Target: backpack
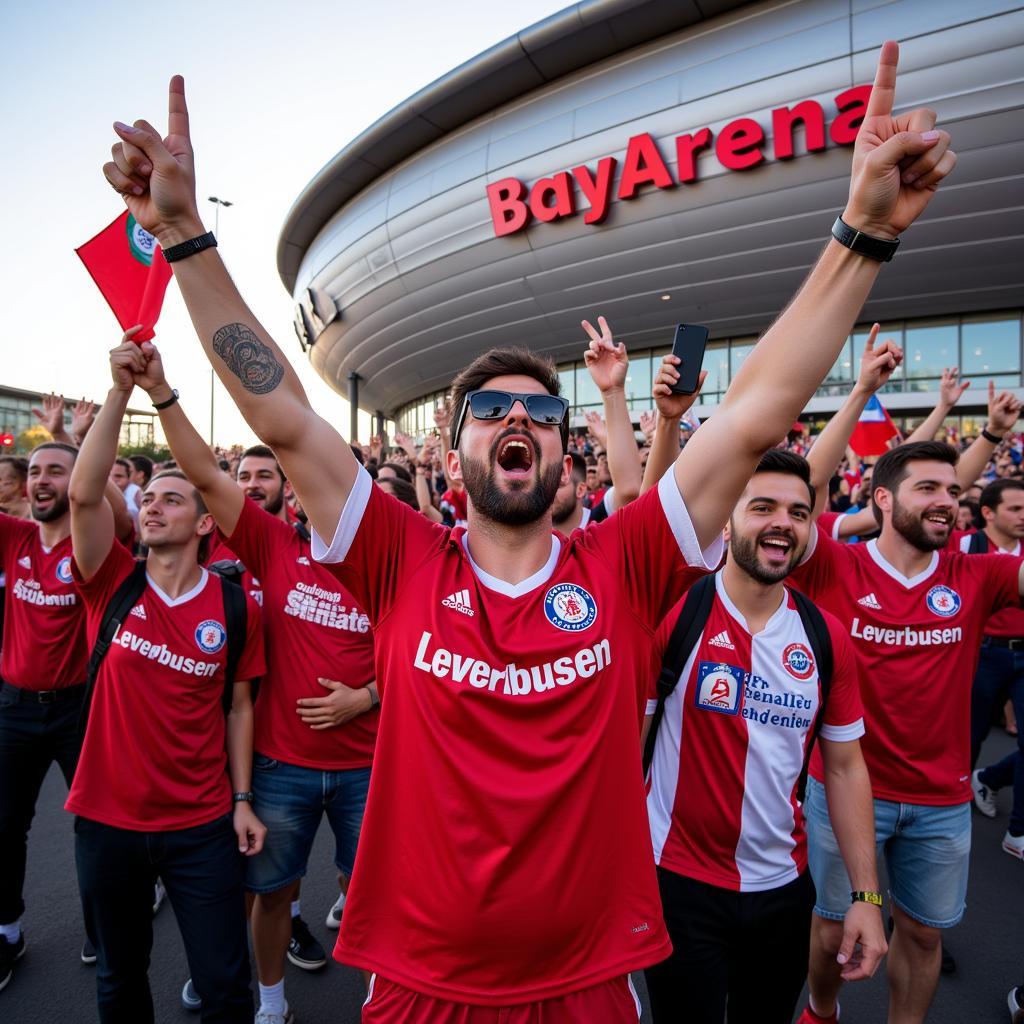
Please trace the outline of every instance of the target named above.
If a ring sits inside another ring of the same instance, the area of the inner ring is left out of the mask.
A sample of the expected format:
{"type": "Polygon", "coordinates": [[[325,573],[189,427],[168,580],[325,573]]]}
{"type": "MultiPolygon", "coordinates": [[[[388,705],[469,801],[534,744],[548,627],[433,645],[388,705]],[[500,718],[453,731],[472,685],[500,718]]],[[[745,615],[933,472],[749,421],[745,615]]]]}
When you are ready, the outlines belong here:
{"type": "MultiPolygon", "coordinates": [[[[138,561],[113,594],[104,612],[95,644],[91,653],[87,671],[85,695],[79,721],[79,731],[84,734],[99,668],[111,645],[114,637],[124,620],[142,596],[147,586],[145,561],[138,561]]],[[[222,575],[221,581],[227,631],[227,654],[224,689],[222,695],[222,708],[226,716],[231,709],[235,676],[245,642],[247,630],[247,607],[244,593],[238,583],[222,575]]]]}
{"type": "Polygon", "coordinates": [[[969,545],[967,552],[969,554],[985,554],[989,552],[989,544],[987,536],[983,530],[978,530],[970,536],[969,545]]]}
{"type": "MultiPolygon", "coordinates": [[[[701,577],[689,590],[665,650],[657,684],[657,705],[648,733],[643,755],[643,771],[646,779],[652,763],[658,729],[664,714],[666,701],[675,690],[682,672],[707,623],[715,595],[715,573],[701,577]]],[[[821,691],[821,700],[811,732],[797,786],[797,796],[800,803],[804,801],[810,756],[822,727],[833,673],[834,662],[831,638],[822,613],[805,595],[794,589],[789,589],[816,660],[821,691]]]]}

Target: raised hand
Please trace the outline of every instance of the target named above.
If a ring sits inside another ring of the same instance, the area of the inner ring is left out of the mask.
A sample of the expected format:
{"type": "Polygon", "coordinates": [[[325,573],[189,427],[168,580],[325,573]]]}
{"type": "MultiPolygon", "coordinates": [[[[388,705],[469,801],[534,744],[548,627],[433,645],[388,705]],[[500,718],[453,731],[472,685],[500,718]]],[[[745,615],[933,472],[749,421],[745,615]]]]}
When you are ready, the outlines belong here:
{"type": "Polygon", "coordinates": [[[1006,391],[996,394],[994,382],[990,381],[988,391],[988,428],[991,433],[1005,436],[1015,426],[1021,410],[1021,403],[1011,393],[1006,391]]]}
{"type": "Polygon", "coordinates": [[[939,387],[940,392],[941,404],[949,408],[955,406],[964,392],[971,385],[969,381],[960,381],[958,377],[959,371],[958,367],[944,368],[939,387]]]}
{"type": "Polygon", "coordinates": [[[604,450],[607,450],[607,442],[608,438],[607,427],[603,418],[599,413],[594,410],[588,410],[584,414],[589,433],[599,447],[604,450]]]}
{"type": "Polygon", "coordinates": [[[870,330],[862,356],[857,386],[863,391],[873,394],[886,384],[893,373],[903,360],[903,350],[891,339],[887,339],[875,349],[875,342],[881,326],[875,322],[870,330]]]}
{"type": "Polygon", "coordinates": [[[443,403],[435,408],[433,415],[435,425],[439,431],[445,432],[450,430],[451,422],[451,414],[446,404],[443,403]]]}
{"type": "Polygon", "coordinates": [[[602,393],[612,390],[624,388],[628,367],[628,358],[624,344],[614,342],[612,332],[605,318],[602,316],[598,318],[598,329],[594,328],[587,319],[582,321],[582,325],[590,339],[589,345],[584,354],[585,362],[595,384],[602,393]]]}
{"type": "Polygon", "coordinates": [[[396,431],[394,435],[395,444],[401,448],[406,454],[411,462],[415,463],[417,456],[416,446],[411,436],[402,432],[396,431]]]}
{"type": "Polygon", "coordinates": [[[658,413],[663,418],[669,420],[679,420],[696,402],[707,376],[707,371],[700,371],[697,387],[693,394],[676,394],[670,389],[681,377],[677,368],[681,363],[681,358],[669,354],[663,357],[662,363],[655,377],[652,393],[658,413]]]}
{"type": "Polygon", "coordinates": [[[136,385],[149,393],[166,384],[161,358],[158,351],[152,343],[147,342],[140,346],[135,344],[132,339],[136,333],[142,329],[140,325],[135,325],[124,333],[121,344],[110,351],[110,361],[111,371],[115,386],[119,390],[131,391],[136,385]]]}
{"type": "Polygon", "coordinates": [[[83,398],[73,406],[70,430],[71,435],[79,445],[87,434],[95,419],[98,407],[94,403],[83,398]]]}
{"type": "Polygon", "coordinates": [[[950,138],[947,132],[935,129],[935,111],[922,108],[897,116],[893,115],[899,48],[897,43],[889,41],[883,44],[865,117],[855,141],[849,200],[842,219],[850,226],[875,237],[894,239],[920,216],[940,183],[954,168],[957,155],[949,148],[950,138]]]}
{"type": "Polygon", "coordinates": [[[104,165],[103,172],[110,185],[121,194],[131,214],[142,227],[156,236],[164,248],[203,232],[195,195],[195,172],[183,78],[175,75],[169,85],[168,134],[164,139],[148,121],[137,120],[131,125],[115,121],[114,129],[120,140],[111,148],[112,160],[104,165]]]}
{"type": "Polygon", "coordinates": [[[32,413],[44,428],[53,436],[64,435],[64,417],[65,399],[52,393],[42,397],[42,408],[32,407],[32,413]]]}
{"type": "Polygon", "coordinates": [[[640,429],[649,444],[651,443],[655,432],[657,418],[655,412],[651,410],[645,410],[640,413],[639,420],[640,429]]]}

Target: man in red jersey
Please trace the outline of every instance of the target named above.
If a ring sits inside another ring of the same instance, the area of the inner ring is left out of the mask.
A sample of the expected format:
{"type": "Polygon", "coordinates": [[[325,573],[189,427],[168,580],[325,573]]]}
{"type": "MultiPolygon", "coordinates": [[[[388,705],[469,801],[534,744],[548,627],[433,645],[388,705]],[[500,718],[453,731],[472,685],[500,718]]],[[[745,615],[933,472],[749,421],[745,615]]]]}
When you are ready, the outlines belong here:
{"type": "MultiPolygon", "coordinates": [[[[308,534],[286,522],[284,510],[285,481],[270,449],[250,448],[240,461],[237,485],[223,471],[176,401],[160,409],[161,424],[175,460],[197,488],[230,549],[259,582],[267,649],[267,666],[255,711],[253,810],[270,831],[262,855],[247,862],[246,888],[256,896],[252,918],[253,944],[259,976],[259,1024],[285,1024],[293,1019],[284,996],[285,955],[306,968],[321,966],[308,960],[308,945],[296,938],[291,909],[321,820],[326,815],[335,837],[335,864],[341,876],[351,876],[365,806],[379,715],[374,675],[374,648],[368,618],[328,570],[313,561],[308,534]]],[[[155,406],[160,407],[174,394],[167,384],[158,349],[146,343],[145,386],[155,406]]],[[[131,342],[115,352],[134,350],[131,342]]]]}
{"type": "MultiPolygon", "coordinates": [[[[793,573],[793,582],[843,622],[864,665],[862,692],[867,730],[863,746],[874,792],[876,839],[886,855],[895,928],[888,962],[891,1024],[923,1022],[936,987],[941,961],[941,930],[955,925],[963,916],[970,852],[970,687],[985,624],[992,613],[1020,602],[1021,560],[994,556],[969,557],[945,550],[954,524],[959,493],[956,450],[941,442],[911,442],[884,454],[873,467],[874,515],[881,528],[879,539],[856,545],[837,544],[825,530],[816,531],[804,561],[793,573]]],[[[810,864],[817,891],[810,964],[810,1004],[803,1021],[834,1020],[842,978],[836,958],[851,887],[837,849],[822,791],[822,765],[816,756],[812,761],[807,803],[810,864]]]]}
{"type": "MultiPolygon", "coordinates": [[[[208,573],[198,562],[215,526],[197,491],[177,469],[154,477],[144,493],[140,516],[141,540],[148,548],[144,584],[137,602],[119,623],[96,677],[81,755],[66,806],[75,815],[76,863],[87,930],[98,955],[97,1000],[102,1024],[155,1020],[147,975],[152,938],[153,885],[159,874],[176,914],[206,1020],[250,1024],[253,1016],[243,890],[244,856],[259,853],[266,830],[251,809],[252,719],[251,680],[265,671],[259,606],[236,590],[245,612],[245,625],[228,615],[229,584],[208,573]],[[223,708],[229,652],[238,651],[227,717],[223,708]]],[[[113,386],[78,457],[69,486],[73,556],[70,567],[87,612],[89,637],[95,644],[103,617],[122,584],[137,571],[134,558],[115,540],[113,514],[103,495],[125,411],[135,383],[146,386],[144,355],[130,343],[112,352],[113,386]]]]}
{"type": "MultiPolygon", "coordinates": [[[[451,406],[455,421],[448,467],[470,494],[468,530],[440,528],[373,486],[336,430],[313,411],[293,370],[239,297],[199,220],[183,81],[170,82],[170,133],[165,143],[147,122],[114,126],[120,139],[103,171],[140,224],[157,235],[174,270],[202,344],[251,427],[276,452],[315,530],[314,551],[365,606],[374,628],[383,709],[372,786],[336,958],[374,972],[363,1021],[475,1021],[624,1022],[639,1016],[627,973],[665,958],[670,948],[661,915],[640,775],[638,680],[644,679],[652,633],[694,574],[718,564],[721,529],[762,453],[784,435],[832,365],[896,237],[918,217],[956,159],[930,111],[892,117],[898,46],[887,42],[855,150],[850,199],[834,235],[798,295],[745,361],[718,410],[693,438],[659,486],[603,523],[563,541],[552,533],[550,505],[569,473],[567,404],[553,365],[523,350],[494,349],[475,360],[454,383],[451,406]],[[917,168],[914,184],[901,181],[900,164],[917,168]]],[[[625,353],[601,320],[585,354],[601,392],[625,404],[625,353]]]]}

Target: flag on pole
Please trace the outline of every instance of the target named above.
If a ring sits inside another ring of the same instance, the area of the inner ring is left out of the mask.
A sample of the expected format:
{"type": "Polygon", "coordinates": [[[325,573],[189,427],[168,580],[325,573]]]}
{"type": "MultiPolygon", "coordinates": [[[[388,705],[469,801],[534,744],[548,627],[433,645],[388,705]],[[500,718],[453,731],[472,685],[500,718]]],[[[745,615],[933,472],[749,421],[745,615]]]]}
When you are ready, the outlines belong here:
{"type": "Polygon", "coordinates": [[[872,395],[862,412],[849,440],[850,447],[860,456],[874,456],[884,454],[889,448],[888,442],[895,437],[899,437],[899,431],[876,395],[872,395]]]}
{"type": "Polygon", "coordinates": [[[166,289],[172,274],[153,235],[141,228],[129,212],[125,211],[114,221],[76,251],[113,312],[123,331],[141,322],[143,328],[133,339],[137,344],[154,338],[154,327],[159,317],[166,289]]]}

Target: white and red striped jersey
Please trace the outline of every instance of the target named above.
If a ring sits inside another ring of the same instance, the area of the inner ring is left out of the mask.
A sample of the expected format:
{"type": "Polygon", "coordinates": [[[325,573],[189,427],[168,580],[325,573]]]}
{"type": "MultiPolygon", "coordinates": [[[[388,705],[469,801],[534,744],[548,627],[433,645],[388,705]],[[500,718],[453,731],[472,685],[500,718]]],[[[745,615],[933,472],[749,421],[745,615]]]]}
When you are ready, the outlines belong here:
{"type": "MultiPolygon", "coordinates": [[[[779,887],[797,878],[807,866],[805,826],[795,791],[822,696],[813,652],[795,604],[788,590],[764,629],[752,636],[743,617],[726,592],[720,571],[709,618],[666,704],[651,763],[647,804],[655,858],[661,867],[705,883],[737,891],[761,891],[779,887]]],[[[832,642],[834,668],[821,736],[837,742],[857,740],[864,732],[857,662],[850,641],[837,619],[823,612],[832,642]]],[[[659,629],[655,651],[660,663],[683,603],[678,604],[659,629]]],[[[656,679],[649,690],[648,715],[656,708],[656,679]]]]}

